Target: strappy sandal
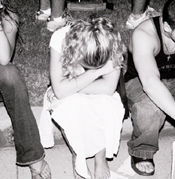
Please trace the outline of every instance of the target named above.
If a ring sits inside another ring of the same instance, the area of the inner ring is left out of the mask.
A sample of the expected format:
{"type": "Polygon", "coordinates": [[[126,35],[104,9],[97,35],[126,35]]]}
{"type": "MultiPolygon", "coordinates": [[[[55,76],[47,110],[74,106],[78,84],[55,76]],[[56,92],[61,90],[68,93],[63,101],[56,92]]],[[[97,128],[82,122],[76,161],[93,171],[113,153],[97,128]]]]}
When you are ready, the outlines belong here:
{"type": "Polygon", "coordinates": [[[42,163],[40,171],[36,171],[34,168],[30,167],[31,172],[32,176],[32,179],[51,179],[51,171],[49,167],[49,166],[45,160],[43,160],[42,163]],[[46,174],[46,173],[48,173],[47,177],[46,174]]]}
{"type": "Polygon", "coordinates": [[[57,19],[57,21],[53,19],[55,18],[50,17],[47,19],[47,30],[49,30],[51,32],[57,31],[56,30],[61,28],[65,26],[66,22],[66,20],[61,17],[57,19]]]}
{"type": "Polygon", "coordinates": [[[36,19],[42,21],[47,21],[47,20],[51,14],[51,9],[49,9],[45,11],[41,10],[37,11],[36,15],[36,19]]]}
{"type": "Polygon", "coordinates": [[[148,162],[152,164],[155,169],[155,165],[153,159],[147,159],[139,158],[132,156],[131,157],[131,166],[134,171],[138,174],[144,176],[150,176],[154,175],[155,170],[153,170],[153,171],[149,173],[140,171],[136,166],[137,163],[144,162],[148,162]]]}

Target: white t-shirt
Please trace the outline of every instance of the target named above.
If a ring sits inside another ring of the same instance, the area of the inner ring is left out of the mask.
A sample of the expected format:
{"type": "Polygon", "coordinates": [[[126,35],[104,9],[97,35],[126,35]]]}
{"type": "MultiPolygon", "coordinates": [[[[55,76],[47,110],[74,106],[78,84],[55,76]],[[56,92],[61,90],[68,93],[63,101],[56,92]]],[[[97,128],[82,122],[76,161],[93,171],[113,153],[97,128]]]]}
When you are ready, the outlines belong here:
{"type": "Polygon", "coordinates": [[[51,37],[50,44],[49,46],[52,47],[52,48],[60,53],[61,53],[62,47],[62,42],[65,37],[67,32],[69,31],[70,27],[71,26],[66,26],[62,28],[57,30],[58,31],[55,31],[51,37]]]}
{"type": "MultiPolygon", "coordinates": [[[[58,31],[55,31],[51,37],[50,44],[49,46],[53,48],[55,50],[61,54],[62,52],[62,43],[65,37],[67,32],[70,30],[70,26],[66,26],[62,28],[57,30],[58,31]]],[[[76,76],[81,74],[85,72],[84,68],[81,65],[77,64],[76,69],[74,66],[74,75],[76,76]]],[[[70,79],[71,78],[74,77],[70,74],[68,75],[70,79]]],[[[63,72],[63,77],[65,73],[66,75],[67,73],[68,72],[63,72]]],[[[72,70],[72,67],[68,67],[71,68],[72,70]]]]}

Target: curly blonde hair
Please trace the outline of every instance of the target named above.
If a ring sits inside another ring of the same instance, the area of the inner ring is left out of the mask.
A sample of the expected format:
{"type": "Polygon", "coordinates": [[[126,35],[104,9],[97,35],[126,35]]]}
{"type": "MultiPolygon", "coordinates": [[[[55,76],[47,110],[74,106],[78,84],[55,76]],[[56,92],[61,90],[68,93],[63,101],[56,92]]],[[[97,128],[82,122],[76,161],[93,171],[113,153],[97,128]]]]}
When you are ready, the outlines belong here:
{"type": "Polygon", "coordinates": [[[1,22],[3,18],[7,19],[8,16],[14,23],[15,21],[15,23],[18,28],[19,24],[18,21],[12,17],[11,13],[12,15],[12,13],[17,15],[18,17],[19,15],[19,14],[17,10],[17,6],[16,8],[15,3],[16,5],[15,0],[2,0],[0,4],[1,5],[0,10],[0,20],[1,22]]]}
{"type": "Polygon", "coordinates": [[[63,42],[62,48],[63,54],[61,58],[62,66],[64,70],[67,74],[65,75],[70,75],[74,77],[76,76],[75,70],[80,64],[84,67],[90,69],[94,68],[96,69],[100,68],[106,64],[108,60],[112,60],[115,67],[117,66],[122,67],[123,65],[123,54],[126,50],[125,46],[121,42],[121,38],[119,32],[117,35],[113,33],[114,27],[112,23],[108,18],[102,17],[97,17],[99,18],[94,18],[89,21],[78,20],[72,25],[63,42]]]}

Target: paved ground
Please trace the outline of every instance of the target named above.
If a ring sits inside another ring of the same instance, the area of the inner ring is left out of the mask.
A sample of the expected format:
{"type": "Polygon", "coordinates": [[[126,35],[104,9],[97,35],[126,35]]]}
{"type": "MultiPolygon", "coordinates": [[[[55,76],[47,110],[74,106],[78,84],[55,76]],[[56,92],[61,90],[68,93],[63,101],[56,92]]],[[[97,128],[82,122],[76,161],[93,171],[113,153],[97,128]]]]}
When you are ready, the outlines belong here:
{"type": "MultiPolygon", "coordinates": [[[[169,125],[166,125],[160,134],[160,150],[156,153],[155,157],[156,171],[154,176],[150,177],[143,177],[138,175],[134,173],[130,166],[130,158],[127,151],[127,146],[126,144],[130,137],[131,129],[130,131],[129,121],[124,121],[124,129],[122,133],[121,143],[119,152],[117,157],[114,158],[114,160],[109,162],[110,169],[125,177],[129,179],[147,179],[145,178],[154,179],[170,179],[172,154],[172,143],[175,139],[175,131],[173,127],[169,125]]],[[[72,168],[71,158],[71,154],[68,148],[62,139],[61,139],[54,148],[45,150],[46,154],[46,159],[50,166],[52,171],[52,179],[73,179],[72,168]]],[[[31,179],[29,168],[25,167],[22,168],[15,165],[15,156],[16,156],[14,147],[0,148],[0,179],[31,179]]],[[[91,171],[93,172],[93,159],[89,159],[88,164],[91,171]]],[[[115,178],[118,179],[120,178],[115,178]]]]}

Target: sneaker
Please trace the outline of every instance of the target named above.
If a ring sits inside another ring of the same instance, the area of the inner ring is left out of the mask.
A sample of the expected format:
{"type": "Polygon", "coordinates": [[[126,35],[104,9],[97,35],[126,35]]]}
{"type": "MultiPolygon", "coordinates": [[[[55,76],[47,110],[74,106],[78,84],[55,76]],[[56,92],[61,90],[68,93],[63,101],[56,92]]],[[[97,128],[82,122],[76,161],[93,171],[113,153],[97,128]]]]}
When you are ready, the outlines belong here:
{"type": "Polygon", "coordinates": [[[148,8],[146,10],[139,18],[134,15],[135,14],[130,14],[126,23],[126,28],[129,29],[134,29],[136,27],[142,22],[152,17],[158,16],[161,14],[154,9],[148,6],[148,8]]]}
{"type": "Polygon", "coordinates": [[[43,21],[47,21],[47,20],[51,14],[51,9],[47,9],[49,10],[41,10],[37,11],[36,18],[38,20],[43,21]]]}
{"type": "Polygon", "coordinates": [[[72,25],[73,21],[73,19],[71,15],[66,12],[64,12],[61,17],[57,18],[55,18],[49,17],[48,19],[47,26],[47,30],[50,30],[48,31],[53,32],[67,25],[72,25]]]}

